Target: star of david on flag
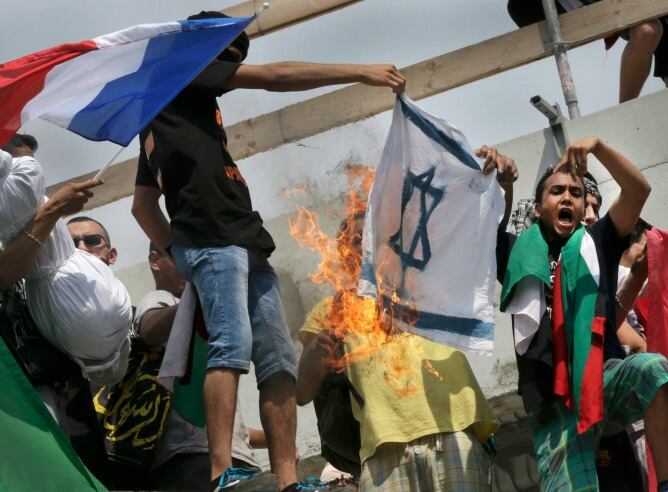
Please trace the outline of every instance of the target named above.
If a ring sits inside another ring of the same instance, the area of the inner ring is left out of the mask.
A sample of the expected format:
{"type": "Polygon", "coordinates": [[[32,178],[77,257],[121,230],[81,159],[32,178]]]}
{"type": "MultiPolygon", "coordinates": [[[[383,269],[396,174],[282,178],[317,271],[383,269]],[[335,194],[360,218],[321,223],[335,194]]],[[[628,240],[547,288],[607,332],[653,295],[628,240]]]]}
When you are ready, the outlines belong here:
{"type": "Polygon", "coordinates": [[[481,175],[482,163],[475,157],[463,134],[448,123],[427,113],[405,96],[400,96],[395,105],[392,124],[369,199],[363,238],[363,258],[359,294],[377,297],[391,310],[394,325],[430,339],[458,348],[490,354],[493,348],[494,320],[493,302],[496,274],[495,250],[497,227],[503,216],[504,196],[494,173],[487,176],[481,175]],[[410,318],[411,327],[405,323],[410,318]]]}

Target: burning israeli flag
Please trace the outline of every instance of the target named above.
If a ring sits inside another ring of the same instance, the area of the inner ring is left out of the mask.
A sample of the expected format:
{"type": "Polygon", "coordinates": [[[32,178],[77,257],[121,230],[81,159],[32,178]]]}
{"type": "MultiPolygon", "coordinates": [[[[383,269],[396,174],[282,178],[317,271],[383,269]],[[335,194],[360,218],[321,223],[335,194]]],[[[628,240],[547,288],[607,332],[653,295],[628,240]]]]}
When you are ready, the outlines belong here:
{"type": "Polygon", "coordinates": [[[496,273],[495,251],[497,228],[504,213],[504,194],[496,179],[496,173],[482,175],[483,161],[476,158],[462,133],[446,122],[427,113],[404,95],[395,104],[393,121],[369,199],[363,238],[363,257],[359,294],[378,298],[388,311],[394,326],[454,347],[489,354],[493,349],[494,319],[493,303],[496,273]]]}

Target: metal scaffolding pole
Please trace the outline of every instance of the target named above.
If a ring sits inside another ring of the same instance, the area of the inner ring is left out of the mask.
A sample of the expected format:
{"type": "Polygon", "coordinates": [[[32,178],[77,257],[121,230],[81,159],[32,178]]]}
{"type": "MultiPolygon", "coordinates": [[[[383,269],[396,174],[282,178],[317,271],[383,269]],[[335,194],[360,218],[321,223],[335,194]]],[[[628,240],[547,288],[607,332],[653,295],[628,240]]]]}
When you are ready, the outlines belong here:
{"type": "Polygon", "coordinates": [[[547,26],[551,36],[553,48],[563,92],[568,109],[569,115],[571,119],[579,118],[580,114],[575,86],[567,55],[568,46],[562,37],[557,10],[555,4],[555,0],[542,0],[543,7],[547,26]]]}

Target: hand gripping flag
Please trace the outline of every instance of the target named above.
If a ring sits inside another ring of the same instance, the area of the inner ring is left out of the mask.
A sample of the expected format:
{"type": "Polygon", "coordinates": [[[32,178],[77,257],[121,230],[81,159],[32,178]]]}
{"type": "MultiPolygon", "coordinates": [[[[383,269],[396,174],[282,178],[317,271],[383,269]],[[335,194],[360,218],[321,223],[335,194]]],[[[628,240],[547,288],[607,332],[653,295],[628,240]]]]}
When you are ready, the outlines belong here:
{"type": "Polygon", "coordinates": [[[95,141],[107,140],[125,146],[203,69],[222,51],[254,20],[250,18],[219,18],[140,25],[78,43],[67,44],[44,50],[0,65],[0,146],[30,120],[39,117],[95,141]]]}
{"type": "Polygon", "coordinates": [[[369,199],[363,238],[363,258],[359,294],[380,298],[385,306],[390,306],[394,325],[447,345],[489,354],[493,348],[494,318],[493,302],[496,273],[495,251],[497,228],[504,211],[504,195],[496,180],[496,172],[486,176],[481,173],[482,162],[474,156],[464,136],[456,128],[424,111],[403,95],[395,104],[393,121],[369,199]]]}

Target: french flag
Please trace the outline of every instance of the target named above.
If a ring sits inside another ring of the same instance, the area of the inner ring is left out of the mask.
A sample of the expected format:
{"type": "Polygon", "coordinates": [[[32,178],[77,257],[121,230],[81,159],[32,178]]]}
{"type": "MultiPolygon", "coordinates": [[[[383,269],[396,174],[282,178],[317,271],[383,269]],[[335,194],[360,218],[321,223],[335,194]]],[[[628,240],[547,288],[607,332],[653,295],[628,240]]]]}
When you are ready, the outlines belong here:
{"type": "Polygon", "coordinates": [[[139,25],[79,43],[65,44],[25,56],[0,65],[0,145],[4,145],[22,126],[32,119],[39,117],[95,141],[107,140],[125,146],[200,72],[244,30],[256,17],[244,18],[218,18],[139,25]]]}

